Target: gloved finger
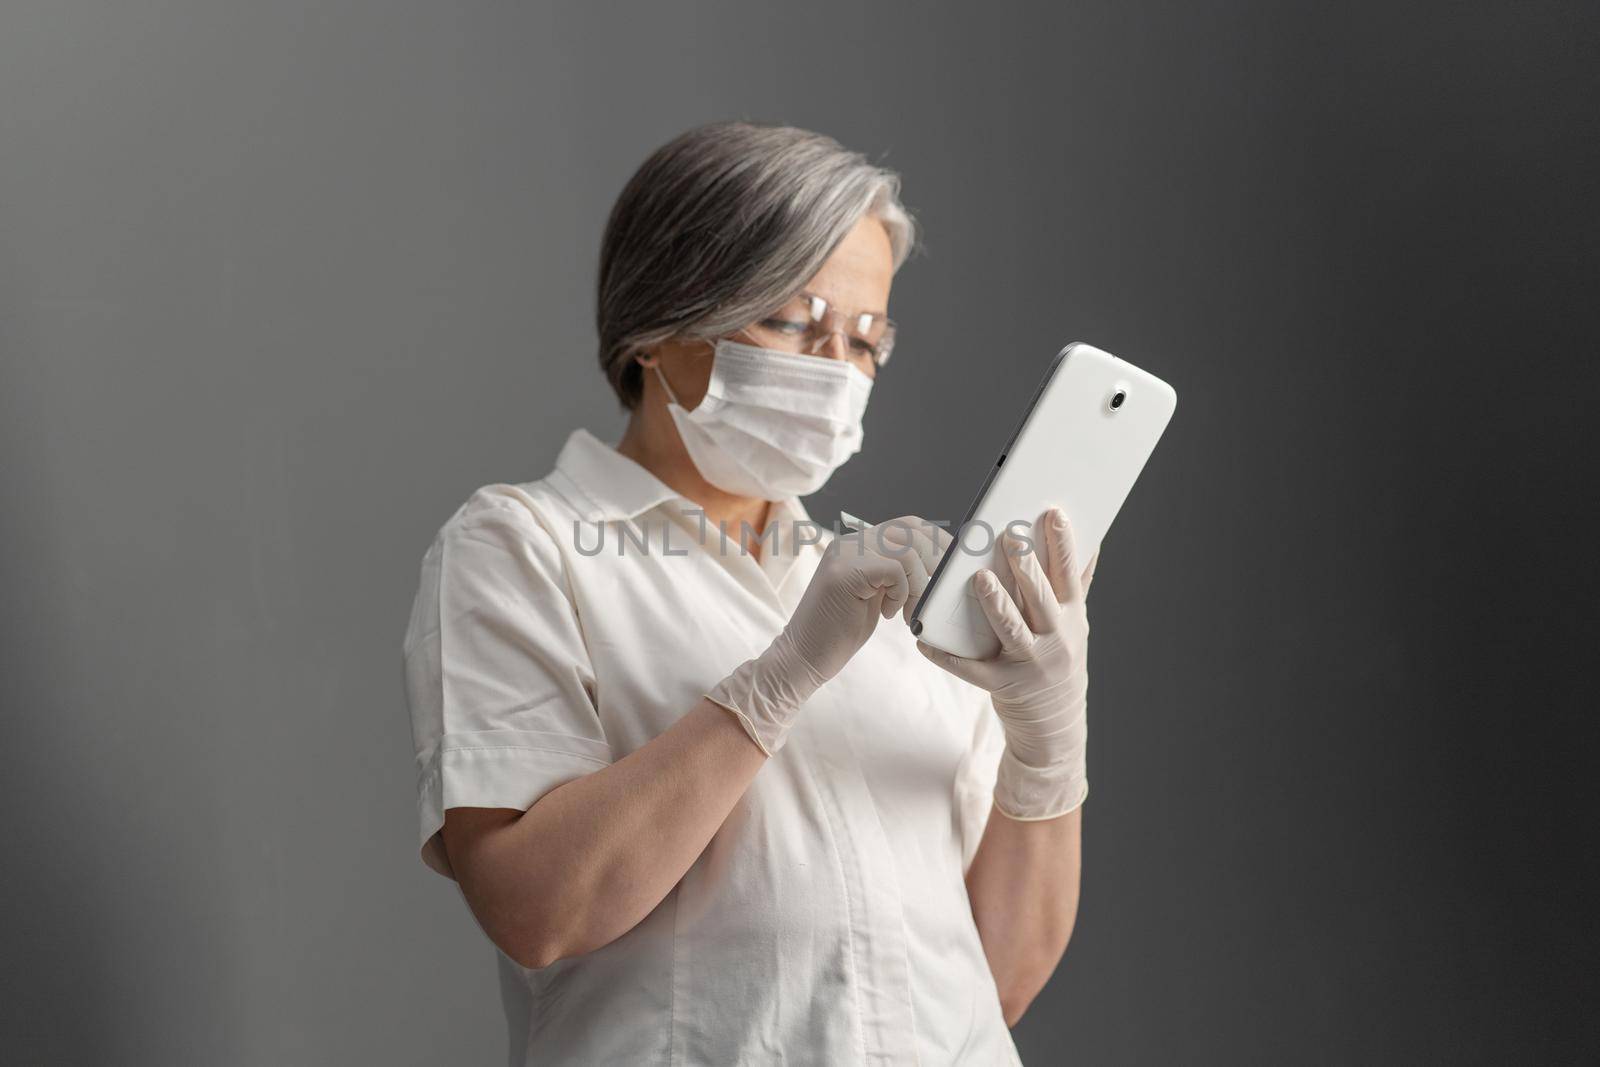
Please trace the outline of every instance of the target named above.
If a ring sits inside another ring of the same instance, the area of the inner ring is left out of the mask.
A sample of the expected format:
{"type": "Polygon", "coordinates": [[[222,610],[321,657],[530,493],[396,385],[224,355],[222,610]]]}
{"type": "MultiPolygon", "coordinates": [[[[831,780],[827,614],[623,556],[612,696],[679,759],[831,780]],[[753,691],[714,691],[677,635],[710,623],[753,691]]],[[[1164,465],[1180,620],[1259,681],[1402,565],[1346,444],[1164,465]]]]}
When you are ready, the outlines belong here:
{"type": "Polygon", "coordinates": [[[1081,581],[1084,598],[1088,595],[1100,554],[1098,547],[1084,571],[1081,581]]]}
{"type": "Polygon", "coordinates": [[[908,624],[930,580],[932,567],[937,565],[937,561],[930,562],[931,541],[917,533],[917,527],[925,525],[924,520],[913,516],[895,518],[879,524],[869,533],[869,546],[883,554],[899,560],[905,564],[910,584],[910,594],[901,611],[908,624]]]}
{"type": "Polygon", "coordinates": [[[884,592],[880,610],[882,618],[888,619],[894,616],[909,600],[911,596],[910,580],[905,568],[896,561],[886,561],[892,565],[883,568],[885,583],[882,587],[884,592]]]}
{"type": "Polygon", "coordinates": [[[877,529],[882,530],[886,540],[902,544],[915,544],[931,570],[944,555],[953,539],[951,534],[941,526],[920,517],[906,516],[879,525],[877,529]]]}
{"type": "Polygon", "coordinates": [[[1052,584],[1040,562],[1041,554],[1048,549],[1035,538],[1025,545],[1023,539],[1008,533],[1005,554],[1013,573],[1017,590],[1017,600],[1020,605],[1023,617],[1033,633],[1040,634],[1055,631],[1060,613],[1060,607],[1052,584]]]}
{"type": "Polygon", "coordinates": [[[972,580],[974,591],[983,612],[1000,641],[1002,653],[1023,653],[1032,647],[1034,636],[1013,601],[992,571],[985,568],[976,572],[972,580]]]}
{"type": "Polygon", "coordinates": [[[1045,539],[1049,546],[1046,556],[1048,572],[1058,603],[1065,604],[1082,598],[1083,592],[1079,566],[1076,559],[1077,552],[1070,523],[1064,511],[1059,508],[1052,508],[1041,518],[1045,531],[1045,539]]]}
{"type": "MultiPolygon", "coordinates": [[[[873,532],[880,537],[880,550],[888,554],[898,554],[903,551],[915,553],[923,573],[930,575],[937,569],[951,538],[935,525],[914,515],[891,520],[876,527],[873,532]]],[[[920,587],[914,585],[913,595],[919,599],[926,586],[925,581],[920,587]]]]}
{"type": "Polygon", "coordinates": [[[931,580],[930,574],[921,558],[915,554],[911,554],[906,557],[908,576],[910,583],[910,593],[902,610],[903,619],[909,624],[910,620],[931,580]]]}
{"type": "Polygon", "coordinates": [[[960,657],[918,641],[915,647],[930,661],[960,679],[985,690],[991,690],[996,687],[990,662],[960,657]]]}
{"type": "Polygon", "coordinates": [[[868,598],[882,591],[883,597],[880,610],[883,618],[888,619],[900,610],[910,596],[910,581],[907,564],[904,560],[877,554],[869,549],[858,572],[862,576],[864,585],[856,591],[858,596],[868,598]]]}

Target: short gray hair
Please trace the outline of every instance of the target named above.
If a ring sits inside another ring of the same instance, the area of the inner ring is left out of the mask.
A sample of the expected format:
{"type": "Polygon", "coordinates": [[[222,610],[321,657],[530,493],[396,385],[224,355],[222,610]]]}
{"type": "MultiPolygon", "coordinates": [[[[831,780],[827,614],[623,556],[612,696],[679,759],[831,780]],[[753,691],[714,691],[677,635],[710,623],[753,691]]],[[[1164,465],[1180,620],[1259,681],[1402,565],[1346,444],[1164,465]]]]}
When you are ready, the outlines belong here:
{"type": "Polygon", "coordinates": [[[827,136],[808,130],[735,121],[709,124],[689,130],[657,149],[635,172],[612,208],[602,242],[598,281],[597,319],[600,366],[624,407],[632,410],[642,396],[642,372],[635,355],[666,340],[715,338],[746,326],[783,304],[817,272],[842,238],[866,215],[882,219],[890,238],[895,270],[903,264],[916,241],[915,223],[899,200],[899,177],[827,136]]]}

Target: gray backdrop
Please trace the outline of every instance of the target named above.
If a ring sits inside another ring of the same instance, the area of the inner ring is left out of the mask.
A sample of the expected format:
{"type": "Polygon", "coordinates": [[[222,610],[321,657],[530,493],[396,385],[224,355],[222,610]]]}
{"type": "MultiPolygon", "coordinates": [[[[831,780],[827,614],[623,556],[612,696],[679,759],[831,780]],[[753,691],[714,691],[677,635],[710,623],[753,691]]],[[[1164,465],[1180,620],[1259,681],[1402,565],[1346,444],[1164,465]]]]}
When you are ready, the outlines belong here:
{"type": "Polygon", "coordinates": [[[400,640],[423,548],[476,485],[541,476],[573,426],[615,435],[621,422],[593,361],[591,286],[604,213],[644,154],[691,123],[737,116],[820,128],[900,169],[928,239],[894,293],[903,340],[868,413],[868,449],[812,502],[814,513],[959,515],[1045,361],[1067,339],[1090,339],[1169,378],[1181,395],[1177,417],[1108,543],[1095,589],[1091,780],[1082,920],[1064,964],[1017,1032],[1033,1064],[1567,1062],[1595,1054],[1594,763],[1593,646],[1597,251],[1596,6],[1169,4],[651,6],[398,3],[9,3],[0,9],[0,580],[0,685],[5,723],[4,1050],[10,1062],[166,1064],[500,1063],[505,1045],[492,956],[453,888],[416,860],[412,756],[400,682],[400,640]]]}

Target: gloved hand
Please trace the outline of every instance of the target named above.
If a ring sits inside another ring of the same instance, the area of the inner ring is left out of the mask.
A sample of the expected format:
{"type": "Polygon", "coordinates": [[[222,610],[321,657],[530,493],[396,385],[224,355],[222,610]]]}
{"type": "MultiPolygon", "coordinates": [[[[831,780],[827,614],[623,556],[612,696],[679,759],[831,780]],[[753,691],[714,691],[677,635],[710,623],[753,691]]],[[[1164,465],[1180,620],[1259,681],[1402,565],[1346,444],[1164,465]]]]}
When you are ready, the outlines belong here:
{"type": "Polygon", "coordinates": [[[1051,509],[1032,526],[1032,547],[1024,551],[1022,539],[1009,532],[1001,538],[1001,548],[1017,587],[1015,602],[991,570],[981,569],[973,577],[973,590],[1001,642],[1001,650],[987,661],[961,658],[919,642],[917,647],[930,660],[960,678],[988,691],[1007,738],[995,789],[995,804],[1006,817],[1022,820],[1051,819],[1077,808],[1086,797],[1086,719],[1088,623],[1085,600],[1099,554],[1080,572],[1070,527],[1061,509],[1051,509]]]}
{"type": "Polygon", "coordinates": [[[751,738],[770,756],[780,749],[804,702],[824,683],[836,675],[871,636],[879,620],[891,617],[920,594],[928,579],[909,553],[897,553],[870,530],[833,538],[789,622],[761,655],[742,664],[705,695],[736,715],[751,738]]]}

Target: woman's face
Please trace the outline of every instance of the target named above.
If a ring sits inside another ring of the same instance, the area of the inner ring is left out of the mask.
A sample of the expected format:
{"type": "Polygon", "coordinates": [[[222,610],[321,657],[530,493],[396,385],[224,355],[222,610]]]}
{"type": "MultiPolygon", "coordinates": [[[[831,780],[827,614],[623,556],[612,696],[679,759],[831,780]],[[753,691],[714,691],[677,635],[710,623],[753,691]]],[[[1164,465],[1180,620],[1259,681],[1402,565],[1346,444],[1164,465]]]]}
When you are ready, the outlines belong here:
{"type": "MultiPolygon", "coordinates": [[[[864,312],[886,313],[893,274],[893,253],[887,230],[877,218],[864,217],[846,235],[818,271],[802,288],[807,292],[822,297],[832,307],[852,315],[864,312]]],[[[686,409],[693,410],[705,395],[712,367],[711,350],[705,342],[664,343],[656,351],[663,374],[686,409]]],[[[877,370],[869,354],[857,350],[842,333],[834,333],[817,351],[815,357],[847,361],[872,378],[877,370]]],[[[647,403],[661,404],[661,400],[649,400],[649,393],[660,388],[652,373],[645,376],[647,403]]],[[[735,334],[733,339],[753,343],[753,339],[744,334],[735,334]]]]}

